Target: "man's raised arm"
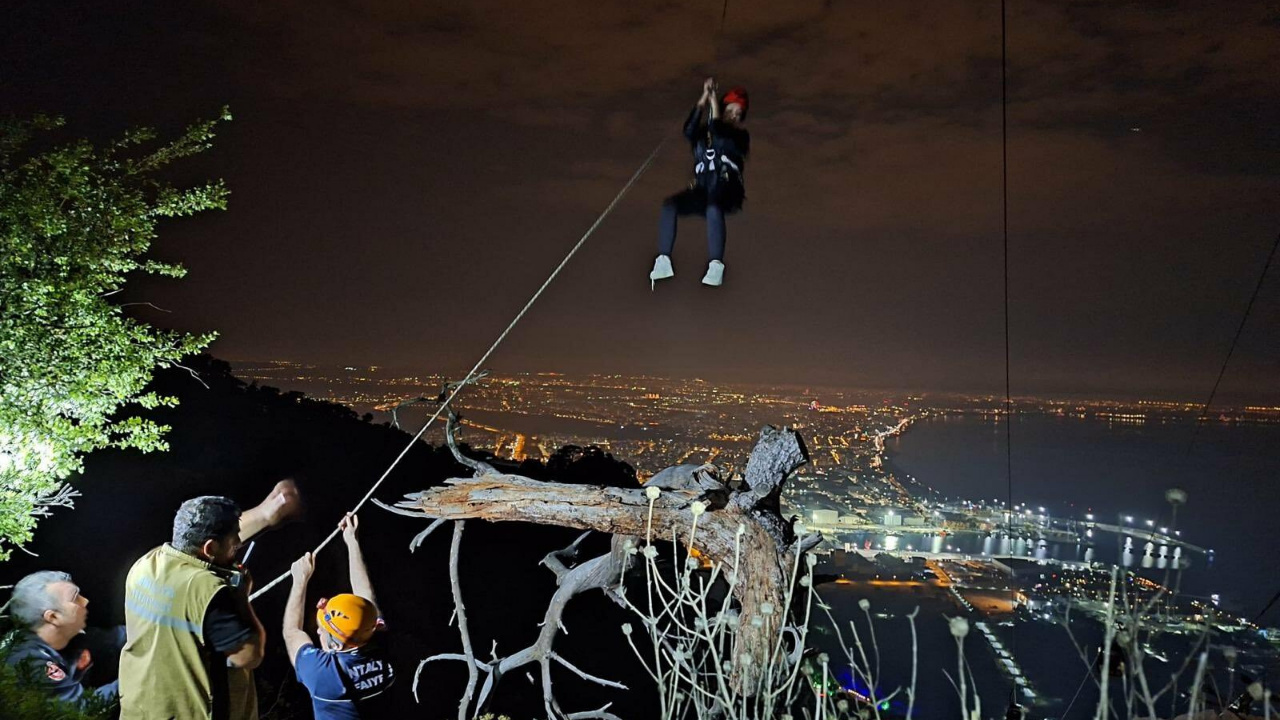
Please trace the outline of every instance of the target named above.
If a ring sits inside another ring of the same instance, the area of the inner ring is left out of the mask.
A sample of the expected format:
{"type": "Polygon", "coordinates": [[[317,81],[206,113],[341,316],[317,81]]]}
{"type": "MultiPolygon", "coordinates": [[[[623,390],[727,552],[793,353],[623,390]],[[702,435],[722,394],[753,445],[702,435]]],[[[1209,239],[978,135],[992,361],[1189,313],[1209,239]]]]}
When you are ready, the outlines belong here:
{"type": "Polygon", "coordinates": [[[353,593],[370,601],[376,606],[377,602],[364,560],[357,536],[358,522],[357,516],[349,513],[341,520],[339,526],[342,531],[343,539],[348,551],[350,581],[353,593]]]}
{"type": "Polygon", "coordinates": [[[281,525],[301,511],[302,507],[299,491],[292,480],[286,479],[277,483],[262,503],[241,513],[239,524],[239,535],[241,542],[246,542],[253,537],[263,531],[281,525]]]}

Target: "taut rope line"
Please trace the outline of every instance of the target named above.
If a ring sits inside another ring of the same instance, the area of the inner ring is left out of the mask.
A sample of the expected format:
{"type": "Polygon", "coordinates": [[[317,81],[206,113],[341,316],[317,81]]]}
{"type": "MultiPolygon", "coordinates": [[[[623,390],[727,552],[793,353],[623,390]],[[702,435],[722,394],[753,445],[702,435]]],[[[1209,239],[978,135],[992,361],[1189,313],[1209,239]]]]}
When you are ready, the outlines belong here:
{"type": "MultiPolygon", "coordinates": [[[[409,442],[350,512],[358,512],[427,430],[450,405],[459,392],[475,378],[480,369],[572,258],[597,229],[641,176],[651,165],[666,143],[665,139],[656,146],[643,163],[557,266],[490,347],[409,442]]],[[[249,597],[254,600],[287,578],[291,574],[287,570],[265,586],[257,590],[249,597]]],[[[313,551],[317,554],[338,535],[339,531],[336,527],[313,551]]]]}

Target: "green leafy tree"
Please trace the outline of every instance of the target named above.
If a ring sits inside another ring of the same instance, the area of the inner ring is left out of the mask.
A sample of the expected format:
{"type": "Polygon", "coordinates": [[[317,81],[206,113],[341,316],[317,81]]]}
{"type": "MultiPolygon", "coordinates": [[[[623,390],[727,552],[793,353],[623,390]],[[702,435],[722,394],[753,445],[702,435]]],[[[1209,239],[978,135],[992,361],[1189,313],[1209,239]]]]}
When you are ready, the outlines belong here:
{"type": "Polygon", "coordinates": [[[152,129],[135,129],[103,148],[82,139],[59,145],[52,137],[63,120],[41,117],[26,121],[0,121],[0,559],[30,540],[37,519],[54,506],[71,504],[68,478],[81,470],[84,454],[104,447],[134,448],[144,452],[167,449],[163,437],[168,428],[128,411],[176,404],[176,399],[144,391],[155,368],[171,366],[205,347],[215,336],[186,334],[157,328],[129,316],[116,298],[131,274],[140,272],[181,278],[183,267],[146,258],[159,220],[225,207],[228,192],[221,181],[181,190],[157,177],[170,163],[210,148],[216,124],[231,119],[225,108],[218,118],[193,125],[171,142],[158,143],[152,129]]]}

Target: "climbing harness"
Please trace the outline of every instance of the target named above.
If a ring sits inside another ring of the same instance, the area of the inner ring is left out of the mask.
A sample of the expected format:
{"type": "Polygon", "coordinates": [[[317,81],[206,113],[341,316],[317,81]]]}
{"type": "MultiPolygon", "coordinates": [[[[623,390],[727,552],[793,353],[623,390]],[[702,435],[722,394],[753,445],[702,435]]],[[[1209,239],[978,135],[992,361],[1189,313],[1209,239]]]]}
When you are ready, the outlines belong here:
{"type": "Polygon", "coordinates": [[[699,175],[706,171],[714,172],[716,167],[715,163],[717,154],[715,150],[711,145],[712,140],[710,130],[708,134],[707,146],[704,151],[704,158],[696,164],[694,172],[699,175]]]}
{"type": "Polygon", "coordinates": [[[719,152],[708,144],[703,153],[703,158],[695,165],[694,174],[701,177],[704,173],[714,174],[721,181],[735,180],[740,183],[744,183],[744,177],[739,165],[732,160],[728,155],[719,152]]]}

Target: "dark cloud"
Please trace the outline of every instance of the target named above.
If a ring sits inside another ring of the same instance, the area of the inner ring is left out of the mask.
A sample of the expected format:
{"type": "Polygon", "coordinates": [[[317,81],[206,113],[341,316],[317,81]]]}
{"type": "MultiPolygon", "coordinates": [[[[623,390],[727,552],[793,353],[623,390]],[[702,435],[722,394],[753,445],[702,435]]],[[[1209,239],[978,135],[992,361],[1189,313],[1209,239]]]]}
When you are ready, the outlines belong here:
{"type": "MultiPolygon", "coordinates": [[[[53,110],[102,135],[140,122],[172,127],[230,101],[238,117],[199,169],[226,177],[234,193],[226,216],[172,226],[157,250],[191,266],[189,279],[141,288],[188,326],[221,329],[223,355],[431,367],[468,364],[486,346],[661,138],[671,139],[665,152],[503,349],[509,367],[668,372],[915,386],[997,386],[1003,379],[1000,6],[987,2],[730,1],[722,32],[722,2],[364,2],[168,3],[134,0],[112,4],[20,2],[1,31],[6,68],[0,100],[15,111],[53,110]],[[653,294],[647,284],[659,199],[683,186],[689,165],[677,130],[705,72],[751,89],[753,142],[746,211],[730,221],[729,285],[714,293],[696,286],[703,258],[701,224],[682,225],[675,282],[653,294]]],[[[1195,395],[1211,383],[1276,229],[1280,47],[1275,4],[1171,2],[1010,2],[1008,22],[1011,318],[1015,388],[1171,389],[1195,395]]],[[[1260,300],[1230,375],[1241,392],[1275,389],[1277,300],[1273,284],[1260,300]]]]}

